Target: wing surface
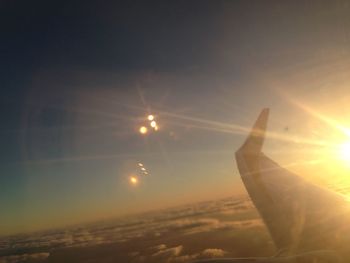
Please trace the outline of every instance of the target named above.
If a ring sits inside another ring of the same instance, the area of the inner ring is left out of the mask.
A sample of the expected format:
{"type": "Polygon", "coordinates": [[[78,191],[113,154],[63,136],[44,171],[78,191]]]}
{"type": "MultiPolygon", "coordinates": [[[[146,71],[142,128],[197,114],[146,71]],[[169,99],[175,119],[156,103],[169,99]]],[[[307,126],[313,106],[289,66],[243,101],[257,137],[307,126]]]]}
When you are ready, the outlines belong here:
{"type": "Polygon", "coordinates": [[[312,250],[328,248],[334,244],[345,229],[349,220],[349,205],[342,196],[317,186],[305,180],[301,177],[283,168],[263,154],[262,151],[269,112],[269,109],[264,109],[259,116],[246,140],[240,149],[236,153],[236,161],[243,182],[253,202],[263,219],[277,248],[291,253],[302,250],[312,250]]]}

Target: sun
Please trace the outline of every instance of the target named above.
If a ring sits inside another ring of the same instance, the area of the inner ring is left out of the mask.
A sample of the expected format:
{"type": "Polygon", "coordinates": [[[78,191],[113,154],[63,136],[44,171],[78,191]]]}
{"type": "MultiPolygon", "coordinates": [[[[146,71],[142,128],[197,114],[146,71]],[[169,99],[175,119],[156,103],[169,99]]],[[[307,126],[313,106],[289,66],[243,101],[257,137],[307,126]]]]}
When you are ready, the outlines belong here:
{"type": "Polygon", "coordinates": [[[339,145],[339,156],[341,159],[345,161],[350,162],[350,141],[346,141],[348,142],[345,142],[339,145]]]}

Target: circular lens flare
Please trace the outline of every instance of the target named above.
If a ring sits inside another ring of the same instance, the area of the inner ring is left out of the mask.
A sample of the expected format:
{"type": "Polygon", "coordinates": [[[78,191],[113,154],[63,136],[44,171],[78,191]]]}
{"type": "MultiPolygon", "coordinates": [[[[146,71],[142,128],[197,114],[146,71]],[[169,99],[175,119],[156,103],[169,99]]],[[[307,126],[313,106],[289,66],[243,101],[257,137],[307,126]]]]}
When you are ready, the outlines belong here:
{"type": "Polygon", "coordinates": [[[152,115],[148,115],[147,119],[150,121],[153,121],[154,120],[154,116],[152,115]]]}
{"type": "Polygon", "coordinates": [[[139,129],[140,134],[146,134],[148,131],[147,127],[143,126],[142,125],[139,129]]]}
{"type": "Polygon", "coordinates": [[[154,128],[157,126],[157,123],[154,121],[153,120],[150,124],[151,127],[154,128]]]}
{"type": "Polygon", "coordinates": [[[129,180],[132,185],[137,185],[139,181],[137,177],[135,176],[131,176],[130,175],[129,180]]]}

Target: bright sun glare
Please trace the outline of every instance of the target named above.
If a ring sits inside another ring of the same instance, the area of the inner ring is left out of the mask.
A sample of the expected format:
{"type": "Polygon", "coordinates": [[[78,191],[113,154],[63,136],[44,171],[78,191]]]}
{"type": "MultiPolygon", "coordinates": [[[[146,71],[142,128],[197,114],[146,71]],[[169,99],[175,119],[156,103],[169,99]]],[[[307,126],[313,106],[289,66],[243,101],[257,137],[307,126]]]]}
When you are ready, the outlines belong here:
{"type": "Polygon", "coordinates": [[[345,161],[346,161],[350,162],[350,141],[343,143],[339,145],[339,150],[340,158],[344,160],[345,161]]]}

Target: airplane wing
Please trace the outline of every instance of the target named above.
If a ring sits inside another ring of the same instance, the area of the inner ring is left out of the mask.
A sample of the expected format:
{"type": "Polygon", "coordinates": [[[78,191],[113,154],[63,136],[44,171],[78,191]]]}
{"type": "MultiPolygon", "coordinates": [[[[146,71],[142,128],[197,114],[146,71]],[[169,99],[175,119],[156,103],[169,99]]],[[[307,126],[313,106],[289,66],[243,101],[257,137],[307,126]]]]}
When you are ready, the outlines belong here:
{"type": "Polygon", "coordinates": [[[342,233],[347,227],[350,218],[349,213],[349,204],[340,195],[317,186],[305,180],[301,177],[283,168],[263,154],[262,151],[269,112],[269,109],[264,109],[259,116],[245,142],[236,153],[236,161],[243,182],[253,202],[265,223],[278,250],[287,252],[285,254],[292,254],[298,251],[307,251],[321,249],[328,249],[335,246],[336,241],[341,237],[342,233]]]}

